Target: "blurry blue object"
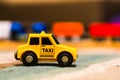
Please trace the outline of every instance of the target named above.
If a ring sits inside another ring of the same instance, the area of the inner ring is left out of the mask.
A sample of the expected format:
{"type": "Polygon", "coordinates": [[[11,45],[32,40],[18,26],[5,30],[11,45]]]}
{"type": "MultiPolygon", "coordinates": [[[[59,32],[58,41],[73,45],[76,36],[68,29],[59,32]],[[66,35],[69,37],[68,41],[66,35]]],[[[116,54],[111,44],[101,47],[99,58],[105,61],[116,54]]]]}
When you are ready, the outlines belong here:
{"type": "Polygon", "coordinates": [[[23,34],[25,33],[25,30],[20,22],[12,22],[11,31],[12,32],[16,32],[16,34],[20,34],[18,35],[23,34]]]}
{"type": "Polygon", "coordinates": [[[45,31],[46,33],[47,28],[46,30],[46,25],[44,23],[40,22],[36,22],[32,24],[32,31],[36,33],[40,33],[41,31],[45,31]]]}
{"type": "Polygon", "coordinates": [[[120,15],[117,15],[113,16],[110,20],[110,22],[116,23],[120,23],[120,15]]]}
{"type": "Polygon", "coordinates": [[[19,22],[12,22],[11,25],[11,39],[14,40],[19,40],[21,36],[25,34],[26,33],[24,27],[23,29],[23,25],[19,22]]]}

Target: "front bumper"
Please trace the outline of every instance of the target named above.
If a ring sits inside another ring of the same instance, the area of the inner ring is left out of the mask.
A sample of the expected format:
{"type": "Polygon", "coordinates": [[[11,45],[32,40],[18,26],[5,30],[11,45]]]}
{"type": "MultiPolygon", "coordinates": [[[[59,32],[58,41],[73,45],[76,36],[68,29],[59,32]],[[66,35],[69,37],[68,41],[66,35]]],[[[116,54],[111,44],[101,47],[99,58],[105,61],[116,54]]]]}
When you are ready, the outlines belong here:
{"type": "Polygon", "coordinates": [[[17,60],[19,60],[19,58],[17,58],[17,50],[14,54],[14,58],[17,60]]]}

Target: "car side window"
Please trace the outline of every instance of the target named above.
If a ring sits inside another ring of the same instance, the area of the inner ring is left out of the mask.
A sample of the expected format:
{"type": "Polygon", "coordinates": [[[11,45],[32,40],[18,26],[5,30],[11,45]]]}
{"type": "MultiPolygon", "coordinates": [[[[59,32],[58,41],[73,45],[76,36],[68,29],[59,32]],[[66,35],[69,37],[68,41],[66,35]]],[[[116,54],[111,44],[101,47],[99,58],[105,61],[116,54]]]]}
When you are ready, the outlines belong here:
{"type": "Polygon", "coordinates": [[[39,37],[31,37],[30,40],[30,45],[39,45],[39,37]]]}
{"type": "Polygon", "coordinates": [[[52,45],[52,44],[48,37],[42,37],[42,45],[52,45]]]}

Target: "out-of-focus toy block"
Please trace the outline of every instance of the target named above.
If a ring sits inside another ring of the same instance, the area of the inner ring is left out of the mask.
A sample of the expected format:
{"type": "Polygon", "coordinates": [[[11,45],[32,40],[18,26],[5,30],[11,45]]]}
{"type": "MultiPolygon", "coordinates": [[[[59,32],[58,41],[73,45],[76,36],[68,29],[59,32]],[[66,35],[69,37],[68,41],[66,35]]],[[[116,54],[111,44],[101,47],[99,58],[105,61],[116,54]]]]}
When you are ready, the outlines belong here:
{"type": "Polygon", "coordinates": [[[94,38],[97,37],[95,38],[100,37],[120,37],[120,23],[94,23],[90,24],[89,28],[90,36],[94,38]]]}
{"type": "Polygon", "coordinates": [[[76,48],[74,48],[60,44],[55,38],[52,34],[48,34],[43,31],[40,34],[36,33],[38,34],[32,33],[34,34],[29,34],[29,37],[27,43],[23,45],[19,46],[17,52],[15,54],[15,59],[18,60],[22,61],[24,65],[29,66],[34,65],[38,63],[38,61],[43,62],[59,62],[57,63],[61,66],[70,66],[74,60],[75,61],[76,61],[78,54],[77,56],[76,48]]]}
{"type": "Polygon", "coordinates": [[[10,37],[11,22],[9,21],[0,21],[0,39],[9,39],[10,37]]]}
{"type": "Polygon", "coordinates": [[[84,32],[84,28],[82,23],[78,22],[57,22],[53,24],[53,31],[54,35],[58,36],[62,35],[63,36],[67,36],[65,37],[69,36],[67,37],[78,36],[82,36],[84,32]]]}
{"type": "Polygon", "coordinates": [[[23,36],[24,36],[26,32],[24,28],[23,27],[22,23],[18,22],[12,22],[11,25],[11,39],[14,40],[18,40],[23,36]]]}
{"type": "Polygon", "coordinates": [[[35,33],[40,33],[42,31],[46,31],[47,29],[45,24],[41,22],[36,22],[32,24],[32,31],[35,33]]]}
{"type": "Polygon", "coordinates": [[[114,15],[114,16],[110,18],[109,22],[116,23],[120,23],[120,14],[116,15],[114,15]]]}
{"type": "Polygon", "coordinates": [[[80,36],[82,36],[84,33],[84,27],[82,23],[78,22],[57,22],[53,24],[52,30],[55,36],[60,37],[58,36],[67,37],[71,37],[73,39],[78,40],[80,36]]]}
{"type": "Polygon", "coordinates": [[[0,21],[0,39],[10,39],[11,38],[13,40],[17,40],[19,37],[20,36],[23,34],[25,34],[25,31],[21,23],[19,22],[5,21],[0,21]]]}

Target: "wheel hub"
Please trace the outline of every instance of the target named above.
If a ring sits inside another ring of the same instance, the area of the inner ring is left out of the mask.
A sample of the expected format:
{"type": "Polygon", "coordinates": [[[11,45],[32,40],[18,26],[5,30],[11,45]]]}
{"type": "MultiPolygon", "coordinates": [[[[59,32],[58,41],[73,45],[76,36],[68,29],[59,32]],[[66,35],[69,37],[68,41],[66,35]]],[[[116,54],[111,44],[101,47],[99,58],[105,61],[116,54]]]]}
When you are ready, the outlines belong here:
{"type": "Polygon", "coordinates": [[[67,60],[69,60],[67,56],[63,56],[62,59],[62,61],[65,63],[69,61],[67,60]]]}
{"type": "Polygon", "coordinates": [[[26,58],[26,62],[31,63],[33,61],[33,57],[30,55],[29,54],[26,58]]]}

